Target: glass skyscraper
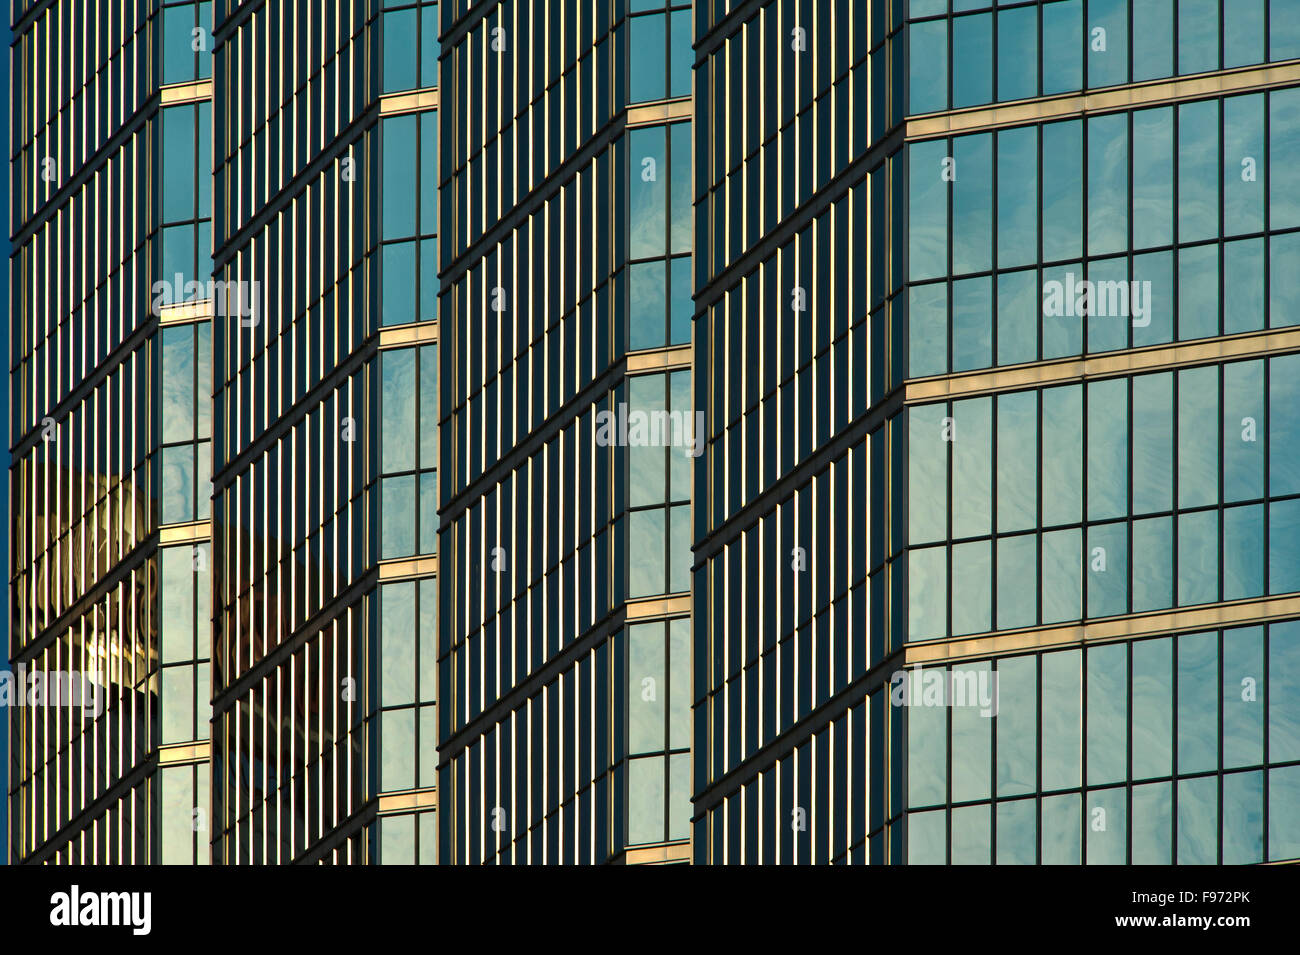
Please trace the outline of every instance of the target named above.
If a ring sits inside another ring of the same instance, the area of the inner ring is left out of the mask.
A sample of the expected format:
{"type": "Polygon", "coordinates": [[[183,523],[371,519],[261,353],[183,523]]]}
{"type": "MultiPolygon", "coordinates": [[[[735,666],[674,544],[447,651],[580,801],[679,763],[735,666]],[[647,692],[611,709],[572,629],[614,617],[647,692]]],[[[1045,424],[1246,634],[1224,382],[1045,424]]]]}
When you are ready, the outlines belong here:
{"type": "Polygon", "coordinates": [[[696,7],[695,392],[709,438],[696,470],[694,851],[696,862],[1080,863],[1276,861],[1300,857],[1300,554],[1297,550],[1296,455],[1300,240],[1294,160],[1300,147],[1300,35],[1295,2],[1056,0],[1040,3],[912,2],[709,4],[696,7]]]}
{"type": "Polygon", "coordinates": [[[579,0],[108,3],[16,0],[11,11],[10,582],[8,844],[13,863],[1250,863],[1300,858],[1300,0],[579,0]],[[81,688],[77,705],[33,686],[81,688]]]}

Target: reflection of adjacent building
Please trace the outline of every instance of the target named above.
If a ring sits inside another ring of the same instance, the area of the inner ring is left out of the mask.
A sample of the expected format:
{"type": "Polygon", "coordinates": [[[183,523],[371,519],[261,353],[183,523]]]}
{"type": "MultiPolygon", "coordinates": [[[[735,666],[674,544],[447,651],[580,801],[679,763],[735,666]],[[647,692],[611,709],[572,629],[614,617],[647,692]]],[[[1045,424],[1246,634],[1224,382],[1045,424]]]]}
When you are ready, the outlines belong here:
{"type": "Polygon", "coordinates": [[[15,615],[18,621],[10,651],[12,663],[29,673],[90,673],[102,689],[103,711],[67,706],[16,706],[11,712],[11,831],[13,860],[56,858],[62,861],[147,861],[148,830],[132,833],[133,790],[146,785],[145,770],[153,747],[157,713],[157,569],[153,555],[134,549],[137,530],[148,526],[151,502],[132,481],[95,475],[88,477],[67,466],[50,467],[27,460],[19,466],[31,482],[25,484],[27,507],[16,507],[15,615]],[[69,499],[88,505],[88,512],[73,522],[64,517],[69,499]]]}

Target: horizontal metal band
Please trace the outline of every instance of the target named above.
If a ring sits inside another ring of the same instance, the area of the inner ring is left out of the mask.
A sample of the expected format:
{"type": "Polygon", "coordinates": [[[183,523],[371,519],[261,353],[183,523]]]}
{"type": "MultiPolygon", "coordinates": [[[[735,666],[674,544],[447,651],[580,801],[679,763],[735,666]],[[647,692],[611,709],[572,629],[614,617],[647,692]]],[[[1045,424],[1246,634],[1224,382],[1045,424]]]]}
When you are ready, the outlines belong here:
{"type": "Polygon", "coordinates": [[[1253,599],[1142,613],[1057,625],[950,638],[906,645],[904,657],[905,665],[923,664],[987,658],[1018,653],[1171,634],[1196,632],[1227,627],[1246,626],[1300,616],[1300,595],[1291,594],[1276,597],[1253,599]]]}
{"type": "Polygon", "coordinates": [[[1122,376],[1140,373],[1208,364],[1239,358],[1259,357],[1300,351],[1300,327],[1278,330],[1258,331],[1188,343],[1159,345],[1080,357],[1072,357],[947,375],[908,381],[905,388],[905,403],[909,405],[952,398],[990,394],[1032,387],[1122,376]]]}
{"type": "Polygon", "coordinates": [[[1225,70],[1174,79],[1157,80],[1087,92],[1036,98],[932,114],[909,118],[905,124],[905,138],[909,141],[1113,112],[1214,97],[1233,93],[1256,91],[1300,83],[1300,60],[1285,63],[1225,70]]]}

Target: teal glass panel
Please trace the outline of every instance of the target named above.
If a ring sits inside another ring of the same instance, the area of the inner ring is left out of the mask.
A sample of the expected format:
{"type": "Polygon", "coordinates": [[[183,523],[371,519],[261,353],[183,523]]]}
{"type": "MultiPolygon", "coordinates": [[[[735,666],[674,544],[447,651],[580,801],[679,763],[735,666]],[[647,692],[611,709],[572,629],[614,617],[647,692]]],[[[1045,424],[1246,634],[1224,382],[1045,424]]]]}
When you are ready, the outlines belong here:
{"type": "Polygon", "coordinates": [[[1223,765],[1227,769],[1260,765],[1264,760],[1264,634],[1261,626],[1225,630],[1223,634],[1222,677],[1222,731],[1223,765]]]}
{"type": "Polygon", "coordinates": [[[1145,779],[1169,776],[1172,766],[1173,734],[1173,715],[1172,638],[1135,641],[1132,646],[1132,779],[1145,779]]]}
{"type": "Polygon", "coordinates": [[[993,135],[988,133],[954,138],[953,145],[955,180],[951,183],[953,230],[953,275],[987,270],[992,266],[993,158],[993,135]]]}
{"type": "Polygon", "coordinates": [[[1042,60],[1043,94],[1048,96],[1082,89],[1083,13],[1081,0],[1058,0],[1058,2],[1044,3],[1041,8],[1042,26],[1042,60]]]}
{"type": "Polygon", "coordinates": [[[997,18],[998,40],[998,99],[1002,101],[1029,98],[1037,96],[1038,38],[1037,9],[1033,6],[998,11],[997,18]]]}
{"type": "Polygon", "coordinates": [[[1005,657],[997,661],[999,709],[995,725],[997,735],[996,756],[997,794],[1001,796],[1026,794],[1035,791],[1037,768],[1037,684],[1037,662],[1034,656],[1005,657]]]}
{"type": "Polygon", "coordinates": [[[1178,714],[1177,740],[1178,766],[1180,773],[1196,773],[1216,770],[1219,764],[1218,749],[1218,731],[1219,665],[1217,632],[1182,635],[1178,637],[1178,714]]]}
{"type": "Polygon", "coordinates": [[[1089,0],[1087,11],[1088,21],[1087,54],[1088,84],[1091,88],[1123,84],[1128,81],[1128,36],[1129,8],[1128,0],[1089,0]]]}
{"type": "Polygon", "coordinates": [[[1052,700],[1052,706],[1044,706],[1042,716],[1041,767],[1043,791],[1076,787],[1080,784],[1082,703],[1081,694],[1081,652],[1076,650],[1050,652],[1042,655],[1042,691],[1044,700],[1052,700]]]}
{"type": "Polygon", "coordinates": [[[1087,783],[1093,786],[1121,782],[1127,778],[1128,682],[1127,644],[1119,643],[1089,649],[1087,655],[1087,783]]]}
{"type": "Polygon", "coordinates": [[[1042,496],[1043,526],[1075,523],[1080,520],[1082,504],[1082,393],[1080,385],[1063,387],[1044,389],[1042,393],[1042,419],[1052,425],[1042,431],[1043,487],[1052,487],[1052,494],[1042,496]]]}
{"type": "Polygon", "coordinates": [[[1080,620],[1082,597],[1081,546],[1081,531],[1077,528],[1046,532],[1042,535],[1041,586],[1042,624],[1080,620]]]}
{"type": "Polygon", "coordinates": [[[1037,860],[1037,820],[1036,801],[1032,799],[1002,801],[997,804],[997,840],[996,861],[997,865],[1034,865],[1037,860]]]}
{"type": "Polygon", "coordinates": [[[1132,524],[1132,612],[1166,609],[1173,605],[1173,570],[1169,556],[1174,552],[1172,520],[1169,516],[1136,520],[1132,524]]]}
{"type": "Polygon", "coordinates": [[[1091,865],[1123,865],[1127,856],[1127,791],[1122,788],[1091,790],[1087,795],[1087,816],[1085,823],[1087,830],[1087,862],[1091,865]]]}
{"type": "Polygon", "coordinates": [[[952,326],[952,359],[954,372],[991,366],[993,362],[992,353],[992,303],[991,280],[988,276],[954,281],[952,287],[953,291],[952,326]]]}
{"type": "Polygon", "coordinates": [[[987,396],[954,402],[952,408],[953,430],[952,437],[952,534],[955,539],[989,534],[991,523],[992,399],[987,396]]]}
{"type": "Polygon", "coordinates": [[[947,571],[946,547],[941,546],[911,550],[908,555],[907,577],[908,583],[908,631],[910,640],[921,640],[945,635],[947,627],[946,615],[947,571]]]}
{"type": "Polygon", "coordinates": [[[1173,72],[1173,45],[1174,39],[1173,0],[1143,0],[1134,4],[1132,12],[1132,78],[1134,82],[1171,76],[1173,72]]]}
{"type": "Polygon", "coordinates": [[[1179,0],[1178,7],[1178,74],[1198,73],[1219,69],[1219,0],[1179,0]]]}
{"type": "Polygon", "coordinates": [[[1182,606],[1214,602],[1219,599],[1219,510],[1208,510],[1178,515],[1178,604],[1182,606]]]}
{"type": "Polygon", "coordinates": [[[1132,794],[1132,863],[1136,865],[1171,865],[1173,844],[1172,787],[1170,782],[1157,782],[1134,786],[1132,794]]]}
{"type": "Polygon", "coordinates": [[[997,364],[1003,365],[1034,361],[1038,357],[1037,324],[1036,317],[1039,313],[1037,273],[1033,270],[999,274],[997,278],[998,327],[997,332],[997,364]]]}
{"type": "Polygon", "coordinates": [[[414,582],[405,582],[381,587],[380,664],[381,679],[380,692],[381,705],[387,707],[413,704],[415,700],[416,651],[415,586],[414,582]]]}
{"type": "Polygon", "coordinates": [[[1117,113],[1088,119],[1088,230],[1087,234],[1088,254],[1092,256],[1111,254],[1126,249],[1128,245],[1129,146],[1128,139],[1128,113],[1117,113]]]}
{"type": "Polygon", "coordinates": [[[990,629],[991,595],[991,572],[990,543],[987,539],[954,545],[952,551],[952,633],[963,634],[983,632],[990,629]]]}
{"type": "Polygon", "coordinates": [[[1078,792],[1044,797],[1041,804],[1042,808],[1041,862],[1045,865],[1078,865],[1081,861],[1081,796],[1078,792]]]}
{"type": "Polygon", "coordinates": [[[1178,814],[1177,863],[1187,865],[1213,865],[1218,863],[1218,841],[1219,819],[1218,796],[1218,776],[1192,778],[1178,781],[1178,814]]]}

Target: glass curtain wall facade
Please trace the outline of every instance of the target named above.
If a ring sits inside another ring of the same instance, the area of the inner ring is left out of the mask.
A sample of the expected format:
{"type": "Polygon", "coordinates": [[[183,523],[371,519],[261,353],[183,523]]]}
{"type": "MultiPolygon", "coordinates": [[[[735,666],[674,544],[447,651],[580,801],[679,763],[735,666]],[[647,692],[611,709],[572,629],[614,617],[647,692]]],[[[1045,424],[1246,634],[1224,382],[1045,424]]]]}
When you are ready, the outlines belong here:
{"type": "Polygon", "coordinates": [[[906,526],[895,561],[906,561],[904,659],[997,691],[995,718],[968,707],[906,707],[905,861],[926,863],[1248,863],[1300,857],[1297,674],[1300,670],[1296,452],[1300,239],[1294,155],[1300,142],[1300,5],[1290,2],[1063,0],[1010,7],[912,0],[910,11],[907,231],[906,526]],[[978,106],[1028,100],[1000,118],[978,106]],[[1109,91],[1132,91],[1125,108],[1109,91]]]}
{"type": "Polygon", "coordinates": [[[11,627],[8,654],[17,679],[10,687],[9,855],[12,862],[105,863],[193,862],[207,859],[208,529],[211,353],[206,289],[190,283],[206,271],[211,189],[203,157],[209,120],[210,4],[140,4],[106,11],[93,3],[57,2],[12,5],[11,236],[10,432],[12,513],[11,627]]]}
{"type": "Polygon", "coordinates": [[[9,708],[9,844],[14,863],[1251,863],[1300,859],[1300,171],[1300,0],[582,0],[144,3],[15,0],[11,137],[11,665],[29,687],[80,678],[98,704],[34,698],[9,708]]]}
{"type": "Polygon", "coordinates": [[[437,71],[439,5],[388,2],[316,7],[304,3],[230,4],[217,15],[214,79],[214,269],[217,279],[260,306],[256,314],[230,314],[215,322],[213,531],[215,574],[213,605],[213,861],[224,863],[432,861],[436,851],[434,767],[437,443],[437,71]]]}
{"type": "Polygon", "coordinates": [[[448,104],[444,122],[442,304],[448,333],[442,359],[442,600],[440,769],[442,862],[672,862],[689,860],[690,458],[678,427],[690,428],[690,8],[677,3],[444,3],[442,81],[448,104]],[[635,422],[662,424],[652,436],[635,422]]]}
{"type": "Polygon", "coordinates": [[[1092,0],[992,4],[973,0],[862,3],[712,4],[697,14],[696,349],[696,399],[707,411],[709,446],[696,471],[695,855],[698,861],[953,863],[1264,862],[1300,856],[1295,783],[1297,558],[1293,509],[1296,339],[1295,141],[1300,72],[1296,3],[1092,0]]]}

